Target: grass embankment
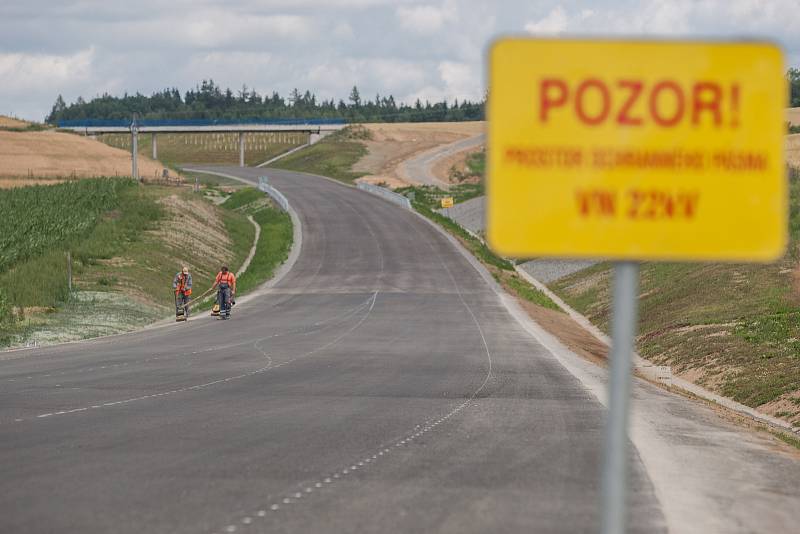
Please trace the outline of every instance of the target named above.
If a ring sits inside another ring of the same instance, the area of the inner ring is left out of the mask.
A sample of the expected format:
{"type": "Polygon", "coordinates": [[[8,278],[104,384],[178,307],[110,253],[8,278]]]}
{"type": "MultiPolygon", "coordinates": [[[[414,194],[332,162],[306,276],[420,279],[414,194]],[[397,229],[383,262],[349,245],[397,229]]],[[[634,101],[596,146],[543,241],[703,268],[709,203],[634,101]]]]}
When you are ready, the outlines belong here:
{"type": "Polygon", "coordinates": [[[0,208],[6,217],[15,221],[15,231],[6,233],[0,242],[0,346],[20,342],[33,336],[40,342],[60,341],[128,330],[168,315],[173,305],[171,282],[174,274],[184,263],[192,269],[195,287],[199,292],[210,286],[213,278],[222,262],[237,268],[250,251],[255,231],[245,215],[235,210],[215,206],[185,188],[138,185],[128,179],[88,179],[53,185],[0,190],[0,208]],[[66,251],[71,251],[73,259],[73,293],[67,289],[66,251]]]}
{"type": "Polygon", "coordinates": [[[480,183],[468,183],[453,185],[446,191],[434,186],[412,186],[395,189],[399,194],[407,195],[412,192],[415,201],[431,210],[437,210],[441,208],[441,199],[445,197],[453,197],[455,205],[456,204],[484,195],[484,186],[482,182],[480,183]]]}
{"type": "Polygon", "coordinates": [[[366,147],[359,141],[368,140],[371,134],[364,126],[349,126],[326,137],[313,145],[285,157],[269,165],[274,168],[304,172],[330,177],[347,183],[351,183],[366,174],[352,171],[352,166],[367,153],[366,147]]]}
{"type": "MultiPolygon", "coordinates": [[[[790,245],[786,256],[777,263],[769,265],[644,263],[641,267],[641,287],[638,349],[643,356],[659,364],[672,365],[674,371],[718,393],[750,406],[800,425],[800,275],[798,247],[800,243],[800,173],[795,173],[791,181],[790,245]]],[[[550,287],[572,306],[605,331],[609,329],[611,264],[598,264],[556,282],[550,287]]]]}
{"type": "MultiPolygon", "coordinates": [[[[226,165],[238,165],[239,161],[238,133],[224,133],[176,134],[157,134],[157,157],[164,165],[177,170],[180,165],[184,163],[226,165]]],[[[245,133],[245,164],[249,166],[257,165],[293,148],[307,143],[309,134],[290,132],[285,133],[245,133]]],[[[105,134],[97,137],[103,142],[113,147],[130,150],[131,139],[129,134],[105,134]]],[[[140,155],[152,156],[152,135],[144,133],[139,135],[138,145],[140,155]]]]}
{"type": "Polygon", "coordinates": [[[222,204],[223,208],[234,210],[238,213],[249,215],[260,225],[261,231],[255,254],[247,270],[237,281],[237,293],[241,295],[251,290],[272,277],[276,268],[286,260],[293,241],[292,223],[289,215],[274,206],[267,196],[257,189],[248,187],[235,192],[222,204]]]}

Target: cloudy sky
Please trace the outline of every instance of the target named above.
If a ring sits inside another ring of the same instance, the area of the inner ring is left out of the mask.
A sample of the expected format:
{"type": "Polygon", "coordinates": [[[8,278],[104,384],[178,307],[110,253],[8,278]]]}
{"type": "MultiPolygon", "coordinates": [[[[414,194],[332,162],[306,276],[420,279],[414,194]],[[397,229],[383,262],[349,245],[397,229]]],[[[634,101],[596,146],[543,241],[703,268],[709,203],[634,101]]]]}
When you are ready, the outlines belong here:
{"type": "Polygon", "coordinates": [[[60,92],[69,103],[79,96],[87,98],[104,93],[149,92],[175,86],[184,91],[206,77],[236,89],[245,84],[263,94],[275,90],[285,95],[294,87],[313,90],[321,98],[345,98],[355,83],[365,96],[391,93],[400,100],[479,99],[484,90],[484,53],[488,40],[500,34],[640,35],[655,36],[741,36],[767,38],[783,44],[789,66],[800,66],[800,8],[797,0],[609,0],[582,1],[532,0],[487,1],[469,0],[174,0],[161,2],[153,0],[0,0],[0,113],[42,121],[60,92]]]}

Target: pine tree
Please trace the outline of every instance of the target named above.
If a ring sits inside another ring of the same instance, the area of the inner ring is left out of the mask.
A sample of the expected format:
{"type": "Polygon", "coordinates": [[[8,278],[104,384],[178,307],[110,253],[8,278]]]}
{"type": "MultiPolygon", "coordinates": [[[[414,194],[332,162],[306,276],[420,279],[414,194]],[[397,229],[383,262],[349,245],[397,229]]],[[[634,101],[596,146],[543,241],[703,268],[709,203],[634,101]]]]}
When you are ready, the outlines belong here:
{"type": "Polygon", "coordinates": [[[54,123],[58,121],[61,117],[67,107],[65,103],[61,94],[59,94],[52,108],[50,113],[45,120],[48,123],[54,123]]]}
{"type": "Polygon", "coordinates": [[[354,107],[360,107],[361,101],[360,94],[356,86],[354,85],[350,94],[349,99],[354,107]]]}

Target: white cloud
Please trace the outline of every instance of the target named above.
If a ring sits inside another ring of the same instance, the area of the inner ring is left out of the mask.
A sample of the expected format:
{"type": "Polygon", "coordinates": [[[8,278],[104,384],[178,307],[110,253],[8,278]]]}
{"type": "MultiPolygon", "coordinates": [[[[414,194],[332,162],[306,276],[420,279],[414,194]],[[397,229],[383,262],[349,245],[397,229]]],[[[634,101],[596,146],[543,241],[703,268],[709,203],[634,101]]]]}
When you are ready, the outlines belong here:
{"type": "Polygon", "coordinates": [[[353,38],[355,34],[351,25],[346,22],[338,22],[334,27],[332,31],[333,34],[336,38],[341,39],[349,40],[353,38]]]}
{"type": "Polygon", "coordinates": [[[446,24],[455,22],[457,15],[457,9],[456,4],[452,1],[448,1],[439,6],[429,5],[401,6],[396,9],[396,15],[402,27],[411,31],[423,34],[429,34],[439,31],[444,28],[446,24]]]}
{"type": "Polygon", "coordinates": [[[524,29],[537,34],[760,37],[778,41],[786,49],[789,65],[800,65],[800,11],[795,0],[568,0],[487,2],[480,0],[176,0],[166,3],[159,0],[79,0],[29,0],[0,2],[0,111],[41,120],[60,92],[69,102],[107,92],[147,93],[170,86],[185,91],[207,77],[235,90],[245,84],[263,93],[275,90],[285,95],[294,87],[315,92],[319,98],[346,98],[354,83],[366,98],[392,93],[398,101],[479,98],[484,90],[485,45],[496,35],[517,33],[524,29]]]}
{"type": "Polygon", "coordinates": [[[441,79],[444,84],[444,92],[448,101],[457,98],[460,100],[479,100],[481,97],[481,90],[482,82],[480,74],[474,66],[470,64],[461,62],[443,61],[438,65],[438,71],[441,79]]]}
{"type": "Polygon", "coordinates": [[[527,23],[524,27],[527,32],[535,34],[556,34],[563,33],[567,28],[569,23],[567,15],[564,9],[560,6],[556,6],[544,17],[536,21],[527,23]]]}
{"type": "Polygon", "coordinates": [[[18,94],[33,90],[39,90],[44,86],[50,89],[63,85],[73,85],[88,78],[91,74],[94,51],[92,48],[70,55],[29,54],[23,53],[0,53],[0,77],[3,81],[2,88],[2,93],[18,94]]]}

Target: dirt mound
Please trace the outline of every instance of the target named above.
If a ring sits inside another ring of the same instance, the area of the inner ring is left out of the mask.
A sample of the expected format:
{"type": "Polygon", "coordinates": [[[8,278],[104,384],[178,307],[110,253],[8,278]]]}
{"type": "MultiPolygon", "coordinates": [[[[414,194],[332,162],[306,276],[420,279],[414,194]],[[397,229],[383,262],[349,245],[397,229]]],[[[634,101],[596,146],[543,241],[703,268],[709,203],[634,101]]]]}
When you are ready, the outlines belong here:
{"type": "MultiPolygon", "coordinates": [[[[14,132],[0,131],[0,178],[22,178],[28,180],[32,178],[59,178],[113,176],[131,176],[131,158],[129,152],[111,147],[90,138],[78,135],[52,131],[14,132]]],[[[139,160],[139,174],[145,179],[159,177],[164,165],[140,155],[139,160]]]]}
{"type": "Polygon", "coordinates": [[[484,122],[451,122],[449,123],[380,123],[363,125],[370,131],[371,139],[363,142],[369,152],[353,166],[353,171],[370,173],[363,180],[373,183],[385,183],[391,186],[406,185],[397,172],[398,165],[403,161],[432,148],[451,143],[458,140],[480,134],[484,129],[484,122]]]}

